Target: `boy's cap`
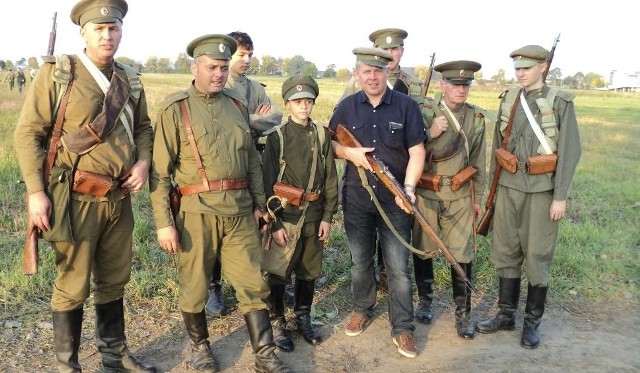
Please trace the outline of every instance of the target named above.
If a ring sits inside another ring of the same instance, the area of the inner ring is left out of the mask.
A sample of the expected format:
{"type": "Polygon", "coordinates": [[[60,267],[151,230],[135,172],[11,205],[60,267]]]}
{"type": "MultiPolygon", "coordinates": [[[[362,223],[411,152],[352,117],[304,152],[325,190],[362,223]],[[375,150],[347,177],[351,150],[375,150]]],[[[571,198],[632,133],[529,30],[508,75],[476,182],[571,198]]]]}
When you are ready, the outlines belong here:
{"type": "Polygon", "coordinates": [[[549,54],[549,51],[542,47],[538,45],[527,45],[511,52],[510,57],[513,58],[515,68],[528,68],[538,63],[545,62],[549,54]]]}
{"type": "Polygon", "coordinates": [[[382,68],[387,67],[388,63],[393,60],[393,56],[388,52],[384,50],[379,48],[369,47],[360,47],[353,49],[353,52],[356,56],[356,61],[358,61],[368,65],[382,68]]]}
{"type": "Polygon", "coordinates": [[[125,16],[128,10],[128,3],[124,0],[82,0],[75,5],[71,10],[70,17],[73,23],[83,27],[87,22],[100,23],[112,23],[117,20],[121,22],[125,16]]]}
{"type": "Polygon", "coordinates": [[[297,75],[289,78],[283,83],[282,90],[282,96],[285,101],[294,100],[304,98],[315,99],[319,94],[319,88],[317,82],[311,77],[307,75],[297,75]]]}
{"type": "Polygon", "coordinates": [[[195,58],[205,55],[215,59],[226,60],[230,60],[237,48],[237,44],[234,38],[224,34],[209,34],[197,38],[190,42],[187,47],[187,53],[190,57],[195,58]]]}

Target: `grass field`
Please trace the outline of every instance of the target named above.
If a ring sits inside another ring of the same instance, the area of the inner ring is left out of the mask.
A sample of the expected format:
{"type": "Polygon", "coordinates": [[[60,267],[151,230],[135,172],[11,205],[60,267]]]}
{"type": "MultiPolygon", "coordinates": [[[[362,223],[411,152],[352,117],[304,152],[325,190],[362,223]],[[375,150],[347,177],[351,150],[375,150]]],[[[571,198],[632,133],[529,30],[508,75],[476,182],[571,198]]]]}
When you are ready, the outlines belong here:
{"type": "MultiPolygon", "coordinates": [[[[583,156],[576,175],[568,203],[568,218],[561,222],[561,230],[550,281],[550,295],[559,302],[602,300],[609,301],[637,299],[639,294],[640,268],[640,166],[640,96],[636,94],[613,93],[592,91],[574,91],[583,147],[583,156]]],[[[39,273],[29,278],[21,274],[21,259],[25,225],[24,206],[24,185],[19,183],[20,175],[13,146],[13,134],[24,96],[15,91],[9,92],[6,84],[0,87],[0,218],[0,245],[2,252],[0,271],[0,306],[2,320],[48,309],[54,273],[52,251],[45,242],[40,241],[41,264],[39,273]]],[[[134,263],[132,277],[127,289],[128,298],[141,303],[155,302],[155,307],[170,309],[175,308],[178,292],[174,260],[157,246],[147,191],[134,196],[136,223],[134,238],[134,263]]],[[[326,250],[323,274],[318,287],[329,294],[338,287],[349,286],[349,255],[342,229],[341,213],[337,213],[335,226],[326,250]]],[[[143,76],[152,119],[168,93],[186,88],[191,80],[191,75],[171,75],[149,74],[143,76]]],[[[480,239],[480,247],[475,262],[475,284],[483,294],[496,294],[495,272],[489,260],[491,236],[480,239]]],[[[312,116],[317,123],[328,123],[334,104],[341,95],[346,81],[319,80],[320,93],[312,116]]],[[[493,112],[497,111],[499,90],[473,87],[469,101],[493,112]]],[[[283,110],[280,89],[283,79],[279,77],[259,77],[275,103],[283,110]]],[[[438,258],[436,268],[437,294],[449,287],[449,272],[442,258],[438,258]]],[[[331,299],[323,298],[323,304],[336,304],[331,299]]],[[[487,133],[491,134],[494,126],[490,123],[487,133]]]]}

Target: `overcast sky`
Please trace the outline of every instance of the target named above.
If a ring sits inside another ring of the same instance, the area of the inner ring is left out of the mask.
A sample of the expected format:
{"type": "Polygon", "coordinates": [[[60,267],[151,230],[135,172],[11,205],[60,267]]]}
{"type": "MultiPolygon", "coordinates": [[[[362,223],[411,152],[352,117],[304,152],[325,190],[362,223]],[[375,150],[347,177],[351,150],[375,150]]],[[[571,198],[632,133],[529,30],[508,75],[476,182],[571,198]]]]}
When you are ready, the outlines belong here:
{"type": "MultiPolygon", "coordinates": [[[[361,0],[273,1],[166,0],[129,0],[129,11],[124,20],[124,35],[118,54],[145,63],[149,56],[166,57],[174,61],[190,41],[204,34],[243,31],[248,33],[254,41],[256,58],[265,55],[285,58],[300,55],[323,71],[331,63],[340,68],[352,68],[355,63],[352,48],[371,45],[368,35],[376,29],[393,27],[406,29],[409,35],[405,42],[405,53],[400,66],[428,65],[431,53],[436,53],[436,64],[452,60],[467,59],[481,62],[484,78],[489,78],[503,68],[509,77],[514,76],[509,52],[528,44],[537,44],[549,49],[557,34],[561,34],[552,68],[559,67],[564,77],[578,72],[602,74],[607,81],[612,69],[630,73],[640,71],[639,19],[640,3],[633,0],[611,0],[591,6],[584,2],[553,0],[520,1],[490,0],[429,1],[425,0],[365,1],[361,0]]],[[[57,30],[56,53],[77,53],[85,46],[79,35],[79,28],[70,21],[69,14],[76,0],[33,0],[3,2],[0,26],[0,59],[13,61],[46,54],[53,15],[57,11],[57,30]]]]}

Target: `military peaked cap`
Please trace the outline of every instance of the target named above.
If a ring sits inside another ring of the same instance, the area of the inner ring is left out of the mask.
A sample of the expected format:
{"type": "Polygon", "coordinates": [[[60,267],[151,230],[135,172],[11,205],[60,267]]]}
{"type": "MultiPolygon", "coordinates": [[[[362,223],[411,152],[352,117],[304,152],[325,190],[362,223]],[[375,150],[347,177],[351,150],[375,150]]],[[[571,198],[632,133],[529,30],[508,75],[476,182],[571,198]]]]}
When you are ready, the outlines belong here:
{"type": "Polygon", "coordinates": [[[528,45],[521,48],[515,50],[511,52],[510,57],[513,58],[515,68],[528,68],[538,63],[545,62],[549,54],[549,51],[542,47],[538,45],[528,45]]]}
{"type": "Polygon", "coordinates": [[[443,78],[448,82],[453,84],[468,85],[471,83],[474,78],[474,73],[480,70],[482,64],[472,61],[461,60],[457,61],[454,61],[442,63],[434,67],[434,70],[441,73],[443,78]]]}
{"type": "Polygon", "coordinates": [[[72,8],[70,16],[73,23],[83,27],[87,22],[100,23],[112,23],[118,21],[122,22],[128,10],[128,3],[124,0],[81,0],[72,8]]]}
{"type": "Polygon", "coordinates": [[[393,56],[388,52],[384,50],[379,48],[367,47],[354,48],[353,52],[356,56],[356,61],[361,62],[368,65],[382,68],[387,67],[388,63],[393,60],[393,56]]]}
{"type": "Polygon", "coordinates": [[[391,48],[395,48],[404,45],[404,39],[409,35],[405,30],[393,28],[387,28],[375,31],[369,35],[369,40],[373,42],[373,46],[384,49],[391,48]]]}
{"type": "Polygon", "coordinates": [[[187,47],[187,54],[191,57],[196,58],[200,56],[205,55],[215,59],[226,60],[230,60],[237,48],[237,44],[234,38],[223,34],[209,34],[197,38],[190,42],[187,47]]]}
{"type": "Polygon", "coordinates": [[[294,100],[304,98],[315,99],[319,93],[319,88],[317,82],[311,77],[307,75],[295,75],[284,81],[282,88],[282,96],[285,101],[294,100]]]}

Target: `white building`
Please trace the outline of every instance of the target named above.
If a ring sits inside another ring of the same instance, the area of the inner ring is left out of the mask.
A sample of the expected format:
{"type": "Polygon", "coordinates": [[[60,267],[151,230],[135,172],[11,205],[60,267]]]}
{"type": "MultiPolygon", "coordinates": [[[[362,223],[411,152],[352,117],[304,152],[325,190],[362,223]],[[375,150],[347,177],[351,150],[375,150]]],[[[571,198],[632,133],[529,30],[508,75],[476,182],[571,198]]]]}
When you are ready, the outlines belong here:
{"type": "Polygon", "coordinates": [[[610,83],[606,89],[610,90],[625,92],[640,92],[640,72],[630,73],[624,73],[617,70],[612,70],[610,76],[610,83]]]}

